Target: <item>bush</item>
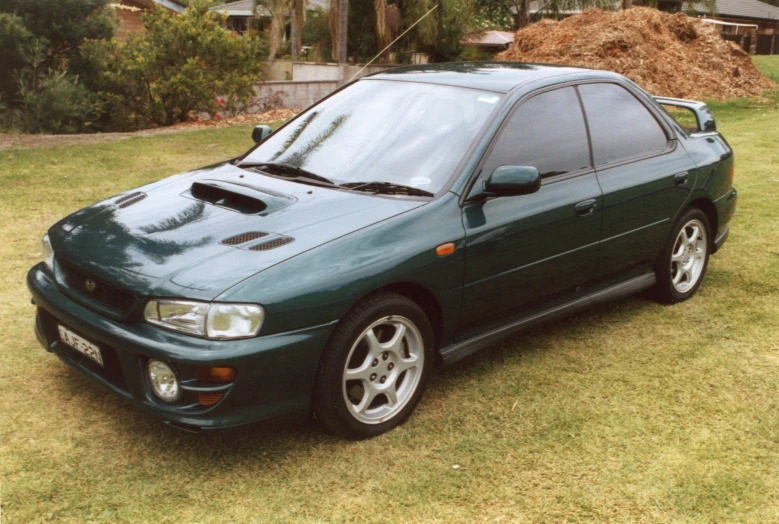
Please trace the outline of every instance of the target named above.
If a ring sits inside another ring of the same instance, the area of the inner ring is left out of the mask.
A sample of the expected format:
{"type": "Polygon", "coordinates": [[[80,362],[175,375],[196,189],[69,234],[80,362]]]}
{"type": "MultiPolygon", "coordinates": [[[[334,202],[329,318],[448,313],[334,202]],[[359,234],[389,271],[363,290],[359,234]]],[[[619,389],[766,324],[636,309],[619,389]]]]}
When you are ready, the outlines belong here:
{"type": "Polygon", "coordinates": [[[149,127],[166,126],[187,120],[194,114],[202,112],[213,113],[219,110],[235,112],[247,104],[254,94],[253,86],[260,78],[260,41],[254,37],[240,36],[227,30],[224,15],[208,11],[206,2],[194,2],[183,14],[175,16],[159,8],[144,16],[145,32],[129,35],[126,43],[95,41],[85,46],[84,55],[91,63],[94,71],[90,86],[99,92],[99,106],[106,127],[113,130],[131,130],[149,127]],[[217,97],[226,101],[223,108],[217,97]]]}
{"type": "Polygon", "coordinates": [[[91,113],[89,101],[90,92],[78,82],[78,78],[62,70],[55,70],[46,66],[46,50],[40,41],[35,41],[29,48],[23,49],[21,55],[26,65],[15,71],[13,75],[17,83],[16,96],[16,105],[4,116],[5,126],[27,133],[72,133],[82,131],[91,113]]]}

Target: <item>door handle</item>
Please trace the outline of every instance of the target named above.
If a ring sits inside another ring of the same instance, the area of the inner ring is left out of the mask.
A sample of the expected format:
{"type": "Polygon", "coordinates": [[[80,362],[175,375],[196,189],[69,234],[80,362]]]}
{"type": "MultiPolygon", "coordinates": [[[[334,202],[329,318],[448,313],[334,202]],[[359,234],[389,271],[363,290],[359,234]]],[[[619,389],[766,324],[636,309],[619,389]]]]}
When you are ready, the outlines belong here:
{"type": "Polygon", "coordinates": [[[684,172],[674,175],[675,184],[678,185],[687,185],[688,180],[689,176],[688,172],[684,172]]]}
{"type": "Polygon", "coordinates": [[[593,213],[596,207],[597,202],[595,199],[587,200],[575,205],[576,214],[580,216],[585,216],[589,215],[593,213]]]}

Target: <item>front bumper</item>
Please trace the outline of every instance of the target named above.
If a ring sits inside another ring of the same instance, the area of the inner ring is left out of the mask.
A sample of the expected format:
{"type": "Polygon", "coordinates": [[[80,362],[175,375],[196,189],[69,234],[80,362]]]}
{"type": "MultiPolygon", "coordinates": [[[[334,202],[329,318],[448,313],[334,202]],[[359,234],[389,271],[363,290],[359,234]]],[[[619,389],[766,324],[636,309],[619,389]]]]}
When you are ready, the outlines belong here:
{"type": "Polygon", "coordinates": [[[28,272],[27,283],[37,307],[36,336],[43,347],[86,376],[131,403],[140,410],[181,429],[208,430],[228,428],[278,418],[304,419],[308,412],[319,359],[336,321],[300,330],[235,341],[211,341],[179,334],[142,323],[126,323],[110,319],[76,302],[61,292],[52,274],[44,264],[38,264],[28,272]],[[185,388],[184,397],[181,402],[170,404],[157,399],[152,392],[145,375],[145,364],[151,357],[165,361],[175,366],[185,388]],[[195,369],[200,366],[231,366],[237,369],[235,382],[221,387],[222,399],[213,406],[203,407],[197,403],[197,392],[208,386],[195,380],[195,369]],[[61,324],[100,346],[105,366],[101,367],[60,341],[56,324],[61,324]]]}

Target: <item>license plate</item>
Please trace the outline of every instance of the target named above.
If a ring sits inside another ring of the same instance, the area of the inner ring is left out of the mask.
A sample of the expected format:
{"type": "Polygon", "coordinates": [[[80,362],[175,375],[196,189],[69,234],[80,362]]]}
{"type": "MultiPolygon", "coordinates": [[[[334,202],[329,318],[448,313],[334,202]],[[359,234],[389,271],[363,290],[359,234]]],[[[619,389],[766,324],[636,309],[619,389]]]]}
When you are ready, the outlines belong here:
{"type": "Polygon", "coordinates": [[[94,344],[61,325],[58,325],[59,334],[62,342],[76,350],[100,365],[100,366],[104,366],[100,349],[94,344]]]}

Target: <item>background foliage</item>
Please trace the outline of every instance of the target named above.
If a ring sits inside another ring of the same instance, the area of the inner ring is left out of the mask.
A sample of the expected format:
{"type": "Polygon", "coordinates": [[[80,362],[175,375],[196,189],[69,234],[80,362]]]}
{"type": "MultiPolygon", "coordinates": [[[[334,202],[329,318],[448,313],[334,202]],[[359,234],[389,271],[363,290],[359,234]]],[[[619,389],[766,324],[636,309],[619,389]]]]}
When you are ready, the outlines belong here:
{"type": "Polygon", "coordinates": [[[254,93],[253,86],[261,76],[259,56],[261,49],[260,40],[249,36],[240,37],[225,30],[225,15],[208,10],[206,3],[194,2],[184,14],[174,15],[160,8],[144,15],[145,31],[129,35],[125,45],[115,41],[95,41],[88,44],[84,53],[92,70],[90,87],[99,93],[98,109],[101,114],[101,121],[108,130],[126,130],[169,125],[188,120],[195,113],[212,113],[223,107],[233,111],[247,103],[254,93]]]}

